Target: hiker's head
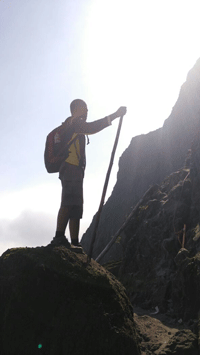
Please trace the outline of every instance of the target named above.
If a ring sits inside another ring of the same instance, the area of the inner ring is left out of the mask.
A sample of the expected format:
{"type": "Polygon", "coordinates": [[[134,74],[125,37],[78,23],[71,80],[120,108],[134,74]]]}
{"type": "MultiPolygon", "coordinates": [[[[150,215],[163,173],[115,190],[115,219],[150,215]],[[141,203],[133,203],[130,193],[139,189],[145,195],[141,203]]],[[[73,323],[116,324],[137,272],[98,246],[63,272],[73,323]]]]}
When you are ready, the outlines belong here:
{"type": "Polygon", "coordinates": [[[77,100],[73,100],[70,105],[70,110],[73,117],[80,117],[80,116],[85,119],[87,118],[87,113],[88,111],[86,103],[83,100],[79,99],[75,99],[77,100]]]}

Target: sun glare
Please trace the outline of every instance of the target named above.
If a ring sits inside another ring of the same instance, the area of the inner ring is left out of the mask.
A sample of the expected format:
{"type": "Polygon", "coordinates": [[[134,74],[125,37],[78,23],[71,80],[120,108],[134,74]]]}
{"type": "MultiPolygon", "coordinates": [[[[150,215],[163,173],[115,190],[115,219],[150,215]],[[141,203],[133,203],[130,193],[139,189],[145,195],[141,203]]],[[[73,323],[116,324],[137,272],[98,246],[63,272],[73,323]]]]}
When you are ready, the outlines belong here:
{"type": "MultiPolygon", "coordinates": [[[[167,95],[170,85],[173,92],[172,80],[185,80],[186,73],[198,58],[199,51],[197,47],[199,28],[198,11],[199,1],[162,1],[158,0],[148,1],[129,1],[103,0],[99,2],[92,2],[88,16],[88,25],[85,31],[83,62],[86,69],[87,85],[90,98],[93,94],[95,89],[95,96],[107,101],[112,106],[120,101],[124,102],[134,98],[134,103],[142,101],[145,91],[150,92],[151,96],[153,92],[157,93],[160,87],[165,87],[167,95]]],[[[162,92],[163,97],[166,92],[162,92]]]]}
{"type": "Polygon", "coordinates": [[[186,79],[188,71],[193,66],[200,55],[198,45],[198,35],[200,28],[198,16],[199,2],[195,0],[190,2],[177,0],[162,1],[158,0],[147,1],[113,0],[103,0],[99,2],[92,2],[88,15],[88,25],[84,31],[83,62],[85,70],[87,96],[93,100],[94,112],[109,112],[120,105],[126,105],[128,110],[123,126],[123,132],[126,132],[122,148],[125,149],[133,136],[151,131],[161,127],[165,119],[169,116],[178,96],[181,86],[186,79]]]}

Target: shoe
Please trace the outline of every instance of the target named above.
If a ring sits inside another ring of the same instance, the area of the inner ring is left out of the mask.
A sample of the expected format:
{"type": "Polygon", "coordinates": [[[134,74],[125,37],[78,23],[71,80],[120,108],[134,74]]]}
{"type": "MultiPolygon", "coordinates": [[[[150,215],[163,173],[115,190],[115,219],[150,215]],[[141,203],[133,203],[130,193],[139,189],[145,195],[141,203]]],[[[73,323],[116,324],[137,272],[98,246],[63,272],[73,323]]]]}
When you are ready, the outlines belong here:
{"type": "Polygon", "coordinates": [[[81,244],[80,243],[76,244],[71,243],[71,245],[75,247],[79,247],[82,248],[81,244]]]}
{"type": "Polygon", "coordinates": [[[71,247],[70,243],[68,241],[65,236],[60,236],[62,237],[54,237],[50,244],[48,245],[55,246],[65,246],[65,247],[70,249],[71,247]]]}
{"type": "Polygon", "coordinates": [[[79,245],[75,245],[71,244],[71,251],[73,251],[77,253],[84,254],[84,253],[83,249],[80,243],[77,244],[79,245]]]}

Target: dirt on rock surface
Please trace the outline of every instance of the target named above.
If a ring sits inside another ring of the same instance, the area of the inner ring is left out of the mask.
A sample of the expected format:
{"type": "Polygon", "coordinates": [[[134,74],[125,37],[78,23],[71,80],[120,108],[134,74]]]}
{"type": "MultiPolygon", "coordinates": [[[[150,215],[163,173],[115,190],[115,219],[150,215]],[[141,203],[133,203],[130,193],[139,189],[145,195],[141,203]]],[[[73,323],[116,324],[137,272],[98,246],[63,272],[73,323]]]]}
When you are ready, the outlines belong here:
{"type": "Polygon", "coordinates": [[[144,310],[138,307],[134,307],[134,319],[136,323],[137,329],[139,336],[139,340],[141,355],[172,355],[170,354],[179,355],[198,355],[197,326],[197,320],[195,320],[188,325],[183,322],[182,319],[173,319],[164,314],[158,313],[152,310],[144,310]]]}

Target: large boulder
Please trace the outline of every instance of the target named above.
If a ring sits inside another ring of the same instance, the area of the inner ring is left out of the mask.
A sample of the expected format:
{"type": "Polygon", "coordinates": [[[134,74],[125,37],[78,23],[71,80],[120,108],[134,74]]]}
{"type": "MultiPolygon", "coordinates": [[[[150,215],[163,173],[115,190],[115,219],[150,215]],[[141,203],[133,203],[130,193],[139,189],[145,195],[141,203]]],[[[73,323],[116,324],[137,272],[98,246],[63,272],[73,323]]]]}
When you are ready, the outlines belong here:
{"type": "Polygon", "coordinates": [[[65,355],[122,354],[139,355],[132,308],[126,295],[124,287],[108,272],[92,260],[88,266],[86,255],[77,254],[64,247],[38,247],[36,248],[20,248],[7,250],[0,258],[0,344],[1,354],[8,355],[33,355],[37,354],[50,355],[65,355]]]}

